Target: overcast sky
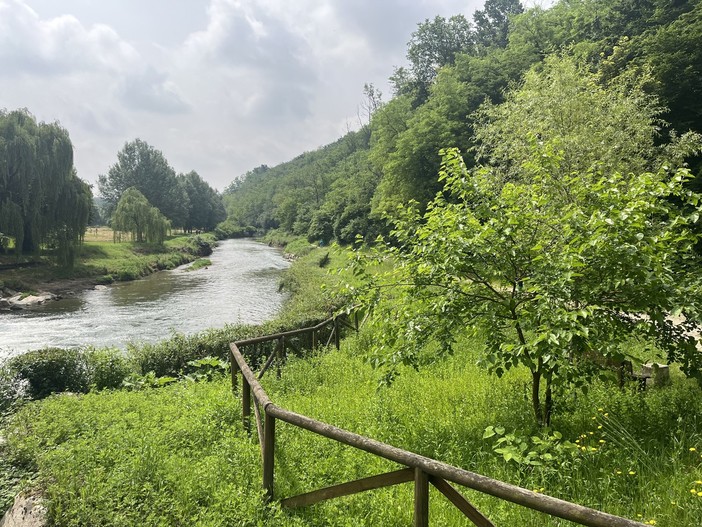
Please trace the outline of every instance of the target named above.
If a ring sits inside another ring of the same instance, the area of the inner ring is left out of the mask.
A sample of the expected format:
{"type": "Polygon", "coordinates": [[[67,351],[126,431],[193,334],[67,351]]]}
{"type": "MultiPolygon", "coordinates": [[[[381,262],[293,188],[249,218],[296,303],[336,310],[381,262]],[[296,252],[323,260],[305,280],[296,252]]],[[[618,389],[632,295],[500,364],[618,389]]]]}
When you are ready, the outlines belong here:
{"type": "Polygon", "coordinates": [[[395,66],[403,65],[407,41],[419,22],[437,15],[448,16],[461,13],[472,19],[472,10],[482,7],[482,0],[17,0],[0,0],[0,109],[28,108],[40,121],[58,121],[69,131],[75,150],[75,162],[79,177],[93,184],[112,165],[125,142],[139,137],[163,152],[177,173],[195,170],[214,187],[222,191],[234,178],[261,164],[274,165],[338,139],[349,127],[358,128],[357,114],[364,83],[374,83],[389,98],[387,80],[395,66]]]}

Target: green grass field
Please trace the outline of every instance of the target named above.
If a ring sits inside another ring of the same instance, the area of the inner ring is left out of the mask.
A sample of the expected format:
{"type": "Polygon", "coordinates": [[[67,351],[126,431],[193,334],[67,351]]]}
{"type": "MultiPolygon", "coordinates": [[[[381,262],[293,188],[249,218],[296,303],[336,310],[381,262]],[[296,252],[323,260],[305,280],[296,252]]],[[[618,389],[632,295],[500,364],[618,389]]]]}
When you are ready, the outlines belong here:
{"type": "MultiPolygon", "coordinates": [[[[40,258],[40,265],[30,267],[0,271],[0,282],[14,289],[23,290],[37,289],[44,285],[63,280],[85,279],[101,283],[132,280],[145,276],[157,270],[171,269],[199,258],[193,236],[182,234],[170,236],[163,245],[137,244],[130,241],[114,243],[111,229],[104,228],[88,229],[84,241],[80,247],[75,265],[71,268],[61,268],[45,258],[40,258]]],[[[213,244],[215,240],[212,235],[200,235],[201,239],[213,244]]],[[[13,256],[4,256],[0,263],[11,263],[15,261],[13,256]]]]}
{"type": "MultiPolygon", "coordinates": [[[[481,342],[465,340],[455,356],[420,371],[404,371],[392,386],[378,389],[379,373],[359,357],[368,334],[346,340],[341,351],[330,350],[308,358],[289,361],[280,380],[270,375],[264,385],[277,404],[365,435],[477,472],[557,497],[660,526],[698,526],[702,520],[702,468],[700,423],[702,419],[702,395],[698,387],[680,378],[672,387],[640,393],[606,384],[595,384],[587,396],[573,396],[558,408],[553,428],[563,434],[561,441],[533,427],[525,391],[526,371],[514,371],[499,381],[474,366],[481,342]],[[500,425],[545,456],[542,466],[518,464],[493,451],[494,438],[483,439],[485,428],[500,425]]],[[[261,508],[261,474],[257,440],[242,433],[240,408],[232,397],[227,377],[208,383],[181,382],[164,388],[56,396],[23,408],[8,429],[8,450],[14,463],[38,469],[37,484],[47,492],[55,525],[407,525],[411,522],[412,486],[406,485],[331,501],[297,512],[261,508]]],[[[398,468],[392,464],[281,423],[278,428],[276,459],[276,494],[282,497],[398,468]]],[[[497,525],[551,526],[571,524],[469,491],[465,495],[497,525]]],[[[436,492],[431,493],[432,525],[465,525],[465,519],[436,492]]]]}
{"type": "MultiPolygon", "coordinates": [[[[379,387],[383,372],[372,368],[365,358],[378,330],[369,324],[342,342],[342,350],[322,350],[303,359],[289,359],[280,380],[270,374],[263,384],[276,404],[361,434],[495,478],[652,525],[672,527],[696,527],[702,524],[702,392],[697,384],[674,371],[672,386],[638,392],[635,383],[622,389],[614,382],[593,382],[587,394],[568,391],[557,396],[552,429],[543,431],[534,426],[529,397],[529,372],[515,368],[499,379],[475,365],[484,345],[480,339],[459,337],[456,353],[418,370],[403,368],[393,385],[379,387]]],[[[256,437],[247,437],[240,426],[241,411],[226,374],[210,382],[181,381],[164,387],[57,396],[26,405],[6,424],[4,458],[12,470],[24,469],[36,475],[27,485],[45,491],[53,526],[234,526],[406,526],[412,522],[412,484],[407,484],[326,502],[303,510],[282,510],[278,505],[262,506],[260,455],[256,437]]],[[[281,423],[277,426],[275,491],[278,498],[399,468],[390,463],[281,423]]],[[[293,312],[321,314],[334,300],[317,295],[321,281],[341,279],[319,267],[328,251],[316,249],[300,260],[286,281],[298,293],[283,318],[293,312]]],[[[464,494],[497,526],[564,526],[573,524],[466,490],[464,494]]],[[[431,524],[440,526],[467,525],[467,520],[436,491],[431,491],[431,524]]],[[[344,262],[341,254],[331,249],[329,269],[344,262]]]]}

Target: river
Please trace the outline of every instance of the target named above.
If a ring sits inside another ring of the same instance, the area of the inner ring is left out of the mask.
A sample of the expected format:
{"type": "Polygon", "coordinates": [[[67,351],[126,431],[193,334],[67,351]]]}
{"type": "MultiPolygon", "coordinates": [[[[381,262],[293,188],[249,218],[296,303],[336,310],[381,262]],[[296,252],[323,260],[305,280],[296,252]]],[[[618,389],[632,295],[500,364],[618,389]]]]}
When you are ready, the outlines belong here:
{"type": "Polygon", "coordinates": [[[0,359],[25,351],[47,347],[72,347],[84,345],[124,347],[130,342],[154,342],[167,338],[174,332],[189,334],[209,328],[220,328],[231,323],[259,323],[274,317],[286,296],[278,291],[281,272],[289,265],[278,250],[250,240],[226,240],[221,242],[209,258],[213,265],[193,271],[186,271],[186,266],[174,270],[155,273],[142,280],[115,284],[108,287],[85,291],[63,299],[20,311],[0,311],[0,359]]]}

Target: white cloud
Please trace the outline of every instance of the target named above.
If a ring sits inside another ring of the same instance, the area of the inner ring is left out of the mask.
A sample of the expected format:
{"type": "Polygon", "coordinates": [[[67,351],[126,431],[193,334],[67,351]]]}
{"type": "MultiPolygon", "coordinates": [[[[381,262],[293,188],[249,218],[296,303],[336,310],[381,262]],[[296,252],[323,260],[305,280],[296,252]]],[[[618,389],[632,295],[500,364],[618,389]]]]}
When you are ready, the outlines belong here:
{"type": "Polygon", "coordinates": [[[38,76],[48,76],[96,71],[119,72],[135,67],[140,61],[139,54],[132,46],[122,41],[112,29],[105,25],[95,25],[89,28],[84,27],[74,16],[66,15],[48,20],[41,20],[33,10],[20,0],[1,0],[0,5],[0,71],[17,73],[21,72],[38,76]]]}
{"type": "Polygon", "coordinates": [[[120,94],[122,99],[129,108],[158,113],[186,113],[191,109],[190,105],[184,101],[177,86],[163,74],[150,67],[140,72],[127,74],[123,79],[120,88],[120,94]]]}
{"type": "Polygon", "coordinates": [[[418,23],[438,15],[449,16],[483,4],[482,0],[179,0],[177,6],[168,0],[93,2],[86,0],[0,0],[0,104],[9,108],[26,107],[41,120],[59,120],[71,133],[79,175],[92,183],[111,166],[125,142],[140,137],[162,151],[178,172],[196,170],[213,185],[222,190],[236,177],[261,164],[273,165],[337,139],[350,126],[355,126],[364,83],[371,82],[385,91],[393,66],[404,63],[405,45],[418,23]]]}

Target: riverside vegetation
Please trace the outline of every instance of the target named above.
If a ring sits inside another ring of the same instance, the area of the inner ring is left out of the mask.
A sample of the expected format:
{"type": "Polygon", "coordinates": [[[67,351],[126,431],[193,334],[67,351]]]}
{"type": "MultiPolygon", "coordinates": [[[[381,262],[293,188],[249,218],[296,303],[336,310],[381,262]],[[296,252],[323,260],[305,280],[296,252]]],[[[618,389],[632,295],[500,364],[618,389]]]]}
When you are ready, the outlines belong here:
{"type": "MultiPolygon", "coordinates": [[[[305,255],[297,260],[284,281],[295,293],[278,319],[260,327],[235,326],[191,336],[178,335],[159,344],[130,348],[124,356],[113,350],[80,350],[60,353],[59,364],[75,361],[82,376],[67,388],[73,393],[54,395],[40,401],[22,403],[4,425],[2,496],[7,506],[21,476],[24,487],[41,489],[48,498],[50,519],[56,525],[283,525],[407,525],[411,520],[411,486],[407,485],[357,495],[294,511],[283,511],[276,505],[263,506],[258,445],[240,427],[241,409],[232,395],[223,357],[230,341],[323,319],[340,299],[319,292],[323,283],[330,292],[353,277],[325,271],[345,267],[348,256],[336,248],[314,248],[297,241],[305,255]]],[[[342,341],[341,350],[318,350],[302,358],[290,358],[280,379],[267,377],[263,385],[277,404],[379,440],[541,492],[659,526],[697,526],[702,520],[702,392],[696,383],[674,370],[672,386],[638,391],[635,384],[620,388],[612,379],[595,381],[588,392],[561,393],[549,428],[538,428],[530,415],[529,372],[525,367],[513,368],[498,380],[476,365],[485,343],[482,336],[458,336],[454,354],[435,362],[436,343],[427,343],[417,359],[424,367],[398,366],[399,374],[389,387],[368,352],[384,327],[369,323],[342,341]]],[[[391,463],[283,425],[278,431],[276,494],[282,496],[389,470],[391,463]]],[[[466,496],[496,524],[533,526],[570,524],[469,491],[466,496]]],[[[464,519],[434,494],[431,520],[439,525],[461,525],[464,519]]],[[[644,359],[655,358],[657,351],[634,340],[627,342],[628,352],[644,359]]]]}
{"type": "MultiPolygon", "coordinates": [[[[183,234],[170,236],[161,244],[151,244],[128,242],[114,243],[112,229],[102,227],[88,229],[80,246],[79,255],[72,268],[55,264],[50,258],[44,257],[35,265],[4,270],[0,278],[0,289],[4,287],[22,292],[46,288],[54,290],[69,290],[95,284],[107,284],[117,281],[126,281],[138,279],[158,270],[172,269],[210,254],[216,241],[216,236],[212,234],[192,235],[183,234]]],[[[18,261],[15,256],[0,257],[0,262],[10,265],[18,261]]]]}
{"type": "MultiPolygon", "coordinates": [[[[395,96],[385,104],[372,84],[364,88],[363,127],[331,144],[273,168],[260,166],[225,190],[227,221],[219,226],[232,234],[265,233],[300,257],[282,283],[294,294],[280,318],[262,326],[235,326],[126,350],[45,350],[12,360],[1,369],[0,405],[9,414],[2,433],[2,494],[8,501],[21,480],[45,493],[54,525],[407,525],[411,512],[409,486],[391,488],[292,511],[262,505],[257,444],[239,429],[240,409],[229,392],[224,361],[229,341],[311,323],[357,301],[374,310],[359,334],[345,339],[340,350],[320,350],[289,360],[281,379],[266,378],[265,388],[278,404],[383,441],[541,492],[655,525],[694,527],[702,524],[702,393],[702,360],[692,333],[702,319],[700,163],[702,144],[699,103],[702,3],[616,0],[559,1],[551,8],[525,8],[516,0],[487,0],[470,23],[461,15],[421,22],[408,43],[408,68],[398,68],[390,80],[395,96]],[[638,391],[636,384],[620,386],[608,365],[623,361],[671,363],[672,385],[638,391]],[[328,245],[365,242],[353,257],[328,245]],[[673,325],[668,314],[682,314],[685,322],[673,325]],[[72,393],[27,401],[65,390],[72,393]]],[[[218,194],[201,187],[197,175],[178,177],[160,152],[139,140],[127,144],[100,183],[102,198],[115,207],[132,185],[176,227],[211,229],[223,216],[218,194]],[[206,206],[192,206],[196,197],[214,213],[195,222],[186,219],[206,206]],[[174,200],[157,203],[166,182],[174,200]],[[135,178],[143,165],[150,178],[135,178]]],[[[277,441],[276,497],[388,470],[384,461],[281,426],[277,441]]],[[[569,525],[468,491],[468,497],[498,525],[569,525]]],[[[0,216],[0,250],[21,249],[21,213],[0,216]]],[[[67,244],[56,243],[54,229],[42,241],[68,264],[81,229],[75,228],[67,244]]],[[[463,524],[453,509],[432,498],[432,521],[441,525],[463,524]]],[[[37,128],[22,111],[4,119],[10,133],[23,122],[37,128]]],[[[122,276],[103,265],[100,275],[122,276]]]]}

